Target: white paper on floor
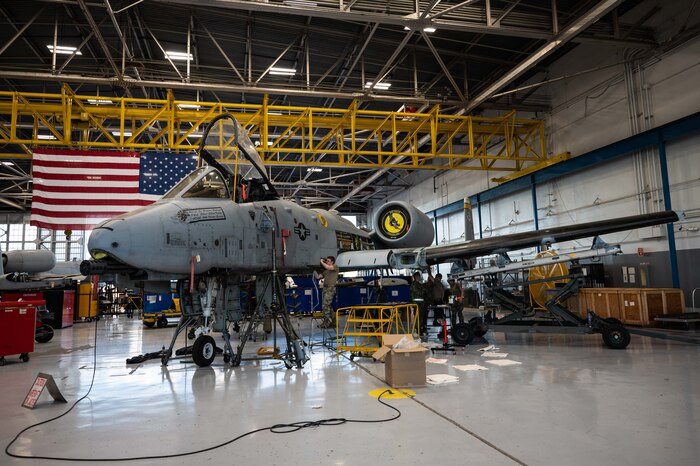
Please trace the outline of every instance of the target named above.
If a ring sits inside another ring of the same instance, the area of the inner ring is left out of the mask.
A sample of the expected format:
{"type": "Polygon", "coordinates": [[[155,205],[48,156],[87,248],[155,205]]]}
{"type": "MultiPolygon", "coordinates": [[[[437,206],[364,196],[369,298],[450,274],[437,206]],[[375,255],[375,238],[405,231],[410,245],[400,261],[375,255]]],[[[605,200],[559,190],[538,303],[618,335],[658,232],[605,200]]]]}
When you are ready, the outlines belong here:
{"type": "Polygon", "coordinates": [[[508,353],[490,352],[486,352],[481,355],[481,356],[485,358],[506,358],[508,355],[508,353]]]}
{"type": "Polygon", "coordinates": [[[488,351],[494,351],[499,349],[495,347],[496,346],[492,344],[485,347],[481,348],[480,347],[477,351],[483,352],[488,351]]]}
{"type": "Polygon", "coordinates": [[[521,362],[505,359],[498,359],[494,360],[487,360],[486,363],[487,363],[499,366],[508,366],[519,365],[523,364],[521,362]]]}
{"type": "Polygon", "coordinates": [[[448,360],[447,359],[443,359],[433,358],[431,357],[425,360],[427,361],[425,362],[429,363],[442,364],[446,364],[448,360]]]}
{"type": "Polygon", "coordinates": [[[487,367],[481,366],[477,364],[473,364],[469,365],[458,365],[452,366],[456,369],[462,371],[482,371],[489,370],[487,367]]]}
{"type": "Polygon", "coordinates": [[[437,385],[455,382],[459,381],[458,377],[447,374],[433,374],[427,376],[427,383],[437,385]]]}

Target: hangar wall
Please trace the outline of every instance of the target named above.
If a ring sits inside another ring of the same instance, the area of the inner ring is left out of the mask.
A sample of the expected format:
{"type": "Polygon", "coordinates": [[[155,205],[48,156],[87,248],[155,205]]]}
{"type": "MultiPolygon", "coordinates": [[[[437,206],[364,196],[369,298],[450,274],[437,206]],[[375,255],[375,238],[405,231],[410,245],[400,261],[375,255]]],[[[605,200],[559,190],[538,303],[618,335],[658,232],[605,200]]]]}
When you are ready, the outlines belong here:
{"type": "MultiPolygon", "coordinates": [[[[697,78],[700,67],[700,40],[695,39],[664,53],[655,55],[631,66],[622,62],[633,57],[623,50],[583,44],[551,67],[550,77],[555,77],[611,63],[618,65],[555,83],[538,90],[550,94],[553,111],[545,116],[549,150],[554,154],[569,150],[575,156],[697,112],[700,93],[697,78]]],[[[540,228],[611,218],[660,210],[664,208],[657,149],[624,157],[539,186],[536,195],[540,228]]],[[[687,218],[675,225],[681,285],[686,291],[688,306],[692,289],[700,286],[700,274],[694,266],[700,259],[700,133],[669,142],[666,146],[673,209],[685,211],[687,218]]],[[[639,277],[633,285],[623,281],[622,266],[633,266],[647,278],[646,286],[659,287],[672,286],[665,228],[648,228],[644,230],[607,235],[604,239],[610,243],[621,243],[625,254],[608,260],[608,286],[639,286],[639,277]],[[643,255],[637,255],[638,248],[643,248],[643,255]]],[[[393,198],[408,201],[427,212],[496,186],[488,179],[502,175],[497,173],[451,171],[435,175],[393,198]]],[[[498,235],[534,229],[532,192],[528,190],[481,205],[481,228],[474,211],[475,237],[498,235]]],[[[437,243],[460,240],[464,232],[457,224],[464,215],[452,214],[447,218],[437,218],[437,243]]],[[[574,250],[591,247],[588,239],[559,245],[560,249],[574,250]]],[[[667,27],[680,27],[665,16],[658,19],[667,27]]],[[[523,255],[533,254],[534,250],[526,250],[523,255]]]]}

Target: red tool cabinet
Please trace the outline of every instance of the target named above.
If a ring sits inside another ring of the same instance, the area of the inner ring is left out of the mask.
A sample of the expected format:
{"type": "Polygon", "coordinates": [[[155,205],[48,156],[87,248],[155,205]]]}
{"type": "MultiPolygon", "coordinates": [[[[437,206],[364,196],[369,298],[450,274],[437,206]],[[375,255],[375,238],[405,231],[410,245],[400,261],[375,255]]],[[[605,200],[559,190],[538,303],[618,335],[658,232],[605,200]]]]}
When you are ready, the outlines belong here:
{"type": "Polygon", "coordinates": [[[34,352],[34,342],[36,322],[36,303],[24,301],[25,302],[0,302],[0,365],[5,365],[5,356],[19,354],[22,361],[27,362],[29,359],[29,353],[34,352]]]}

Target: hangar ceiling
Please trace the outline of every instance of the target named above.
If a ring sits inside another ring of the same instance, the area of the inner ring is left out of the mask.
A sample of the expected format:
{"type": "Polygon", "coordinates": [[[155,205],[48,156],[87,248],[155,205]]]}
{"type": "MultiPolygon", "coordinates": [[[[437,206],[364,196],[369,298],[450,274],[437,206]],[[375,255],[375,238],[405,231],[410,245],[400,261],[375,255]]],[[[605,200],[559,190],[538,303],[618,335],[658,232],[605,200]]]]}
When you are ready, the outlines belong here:
{"type": "MultiPolygon", "coordinates": [[[[60,93],[65,82],[79,95],[165,99],[169,88],[177,100],[261,104],[266,97],[269,105],[333,108],[347,108],[355,101],[358,109],[385,111],[412,110],[427,111],[439,104],[440,112],[459,115],[510,110],[545,112],[550,108],[546,96],[533,88],[518,90],[527,79],[546,80],[547,64],[584,42],[595,42],[632,49],[650,49],[657,46],[652,30],[644,24],[659,10],[652,5],[629,24],[619,18],[639,2],[619,0],[431,0],[425,1],[395,0],[4,0],[0,5],[0,90],[17,92],[60,93]]],[[[289,165],[272,168],[273,179],[292,186],[287,193],[306,203],[351,212],[366,212],[368,202],[404,188],[406,170],[329,167],[317,172],[289,165]]],[[[0,165],[0,208],[12,212],[29,211],[31,161],[16,159],[0,165]]],[[[6,143],[1,152],[18,151],[6,143]]]]}

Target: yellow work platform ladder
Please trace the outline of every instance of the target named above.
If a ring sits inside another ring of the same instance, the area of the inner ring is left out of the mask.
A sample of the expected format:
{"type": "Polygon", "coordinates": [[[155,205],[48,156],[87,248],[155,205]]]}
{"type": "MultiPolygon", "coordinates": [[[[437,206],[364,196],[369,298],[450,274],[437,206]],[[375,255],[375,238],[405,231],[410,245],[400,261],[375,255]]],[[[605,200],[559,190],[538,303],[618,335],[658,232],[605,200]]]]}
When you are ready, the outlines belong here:
{"type": "Polygon", "coordinates": [[[354,355],[369,356],[381,347],[383,334],[417,334],[419,327],[419,313],[417,304],[401,303],[384,303],[386,304],[364,305],[339,308],[336,313],[337,326],[336,331],[336,350],[340,352],[349,351],[354,355]],[[348,316],[341,333],[339,316],[346,313],[348,316]]]}

